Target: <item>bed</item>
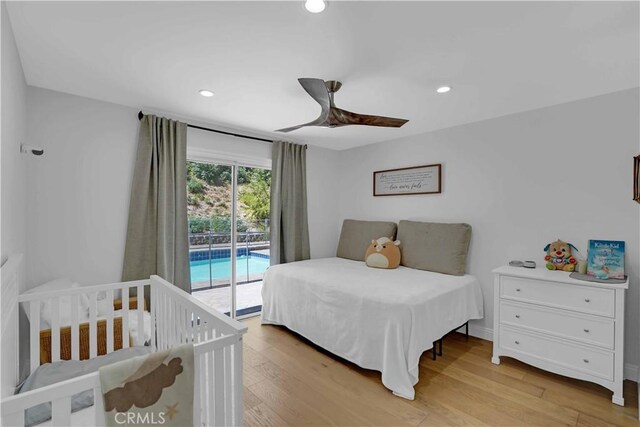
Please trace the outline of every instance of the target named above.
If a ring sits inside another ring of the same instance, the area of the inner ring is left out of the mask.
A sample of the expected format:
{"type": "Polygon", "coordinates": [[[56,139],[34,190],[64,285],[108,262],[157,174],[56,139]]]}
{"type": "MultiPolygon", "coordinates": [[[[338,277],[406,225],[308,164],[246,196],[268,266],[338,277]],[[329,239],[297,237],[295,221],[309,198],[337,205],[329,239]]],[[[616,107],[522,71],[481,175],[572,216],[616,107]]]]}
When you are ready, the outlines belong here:
{"type": "Polygon", "coordinates": [[[0,270],[2,295],[2,373],[14,373],[2,376],[1,424],[14,426],[35,425],[67,426],[72,425],[100,426],[105,424],[99,373],[87,365],[109,357],[124,359],[137,355],[165,350],[184,343],[192,343],[194,354],[194,386],[193,418],[195,425],[242,425],[243,403],[242,368],[242,336],[247,330],[246,326],[206,306],[191,296],[156,275],[145,280],[18,294],[22,277],[21,255],[11,256],[0,270]],[[48,369],[61,376],[59,381],[44,386],[38,379],[36,388],[13,396],[12,390],[17,384],[18,360],[18,315],[20,305],[29,313],[28,329],[31,379],[36,372],[48,369]],[[79,300],[86,298],[89,305],[89,319],[84,319],[78,311],[73,311],[69,318],[70,360],[64,361],[63,325],[68,321],[60,321],[67,313],[60,313],[63,298],[71,299],[71,307],[80,307],[79,300]],[[41,365],[41,328],[48,325],[41,323],[41,316],[50,309],[50,355],[52,362],[41,365]],[[131,304],[128,298],[121,299],[122,306],[118,312],[115,302],[123,295],[129,295],[132,289],[139,295],[149,294],[149,312],[145,311],[144,304],[131,304]],[[44,424],[34,418],[29,419],[30,411],[42,404],[46,404],[49,418],[44,424]],[[89,360],[81,360],[82,336],[81,324],[87,324],[89,360]],[[104,324],[106,339],[106,356],[99,356],[98,351],[101,336],[98,332],[100,323],[104,324]],[[94,405],[78,409],[76,396],[85,395],[87,390],[94,405]],[[104,316],[99,315],[98,297],[103,292],[106,296],[104,316]],[[132,337],[121,341],[123,349],[116,349],[116,328],[122,337],[132,337]],[[136,323],[142,325],[149,324],[150,332],[139,326],[133,334],[130,326],[136,323]],[[67,376],[74,369],[79,375],[67,376]]]}
{"type": "MultiPolygon", "coordinates": [[[[283,325],[325,349],[364,368],[381,371],[383,384],[397,396],[413,400],[415,395],[413,386],[418,382],[418,365],[421,354],[447,333],[471,320],[483,318],[483,297],[478,280],[470,274],[454,275],[400,266],[396,269],[389,270],[367,267],[364,261],[335,257],[272,266],[266,271],[263,281],[263,302],[262,323],[283,325]]],[[[374,230],[365,235],[376,234],[374,230]]]]}

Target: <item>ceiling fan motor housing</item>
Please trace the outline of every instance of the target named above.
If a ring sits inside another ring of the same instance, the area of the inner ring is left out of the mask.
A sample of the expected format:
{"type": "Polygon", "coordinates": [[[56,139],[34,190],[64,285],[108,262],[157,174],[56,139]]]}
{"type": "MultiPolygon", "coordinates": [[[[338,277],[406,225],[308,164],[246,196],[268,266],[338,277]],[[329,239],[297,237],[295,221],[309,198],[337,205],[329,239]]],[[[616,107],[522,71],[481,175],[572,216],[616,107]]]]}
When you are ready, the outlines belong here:
{"type": "Polygon", "coordinates": [[[334,80],[325,81],[327,89],[330,93],[334,93],[338,91],[341,88],[342,84],[340,81],[334,80]]]}

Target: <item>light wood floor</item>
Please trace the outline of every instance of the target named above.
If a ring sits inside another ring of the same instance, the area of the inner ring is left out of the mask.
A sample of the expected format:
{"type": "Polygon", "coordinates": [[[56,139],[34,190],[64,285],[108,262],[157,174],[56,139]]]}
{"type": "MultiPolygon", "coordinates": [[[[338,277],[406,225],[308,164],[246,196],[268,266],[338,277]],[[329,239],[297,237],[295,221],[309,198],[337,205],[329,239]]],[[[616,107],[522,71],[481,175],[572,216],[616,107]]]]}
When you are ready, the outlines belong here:
{"type": "Polygon", "coordinates": [[[452,334],[444,339],[444,356],[433,362],[429,351],[423,354],[420,363],[420,380],[416,387],[416,400],[410,401],[396,397],[382,385],[379,372],[363,369],[330,354],[282,327],[261,325],[259,316],[244,321],[250,328],[244,340],[245,357],[244,378],[245,426],[364,425],[397,426],[506,426],[539,425],[604,426],[617,425],[639,426],[636,383],[625,381],[625,408],[611,403],[611,393],[600,386],[551,374],[505,357],[499,366],[491,364],[491,342],[471,337],[467,342],[462,334],[452,334]]]}

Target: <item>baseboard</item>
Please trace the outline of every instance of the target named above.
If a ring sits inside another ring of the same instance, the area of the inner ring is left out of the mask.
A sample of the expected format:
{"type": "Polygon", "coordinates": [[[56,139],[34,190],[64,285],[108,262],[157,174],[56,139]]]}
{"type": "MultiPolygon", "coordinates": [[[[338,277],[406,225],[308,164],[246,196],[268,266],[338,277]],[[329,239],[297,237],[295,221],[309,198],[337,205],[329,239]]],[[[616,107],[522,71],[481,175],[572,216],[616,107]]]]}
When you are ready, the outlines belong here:
{"type": "MultiPolygon", "coordinates": [[[[493,329],[471,323],[469,325],[469,334],[471,336],[489,341],[493,341],[493,329]]],[[[624,367],[624,378],[631,381],[638,382],[640,377],[639,376],[640,372],[638,366],[630,363],[626,363],[624,367]]],[[[464,328],[458,331],[464,331],[464,328]]]]}
{"type": "Polygon", "coordinates": [[[469,328],[469,334],[472,336],[483,339],[489,341],[493,341],[493,329],[477,325],[470,323],[469,328]]]}
{"type": "Polygon", "coordinates": [[[640,383],[640,377],[639,368],[637,365],[629,364],[631,363],[626,363],[624,367],[624,378],[627,380],[631,380],[640,383]]]}
{"type": "MultiPolygon", "coordinates": [[[[477,325],[470,322],[469,325],[469,335],[475,337],[483,339],[489,341],[493,341],[493,329],[477,325]]],[[[464,326],[456,331],[464,334],[465,330],[464,326]]]]}

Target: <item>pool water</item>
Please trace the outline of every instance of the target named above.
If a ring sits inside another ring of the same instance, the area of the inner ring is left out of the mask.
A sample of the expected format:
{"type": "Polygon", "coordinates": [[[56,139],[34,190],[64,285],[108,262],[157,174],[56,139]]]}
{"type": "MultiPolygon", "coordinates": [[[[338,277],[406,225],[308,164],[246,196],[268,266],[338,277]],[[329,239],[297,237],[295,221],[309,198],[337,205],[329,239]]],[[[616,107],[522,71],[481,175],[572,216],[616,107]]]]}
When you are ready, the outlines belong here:
{"type": "MultiPolygon", "coordinates": [[[[231,258],[219,258],[219,259],[192,261],[190,263],[191,279],[192,283],[207,281],[211,278],[215,280],[226,279],[230,279],[231,275],[231,258]]],[[[268,258],[253,256],[242,255],[237,257],[236,266],[236,275],[239,281],[246,280],[246,275],[258,275],[264,273],[270,262],[268,258]]]]}

